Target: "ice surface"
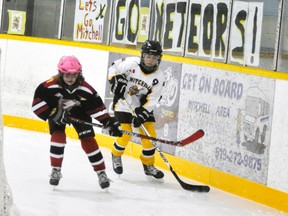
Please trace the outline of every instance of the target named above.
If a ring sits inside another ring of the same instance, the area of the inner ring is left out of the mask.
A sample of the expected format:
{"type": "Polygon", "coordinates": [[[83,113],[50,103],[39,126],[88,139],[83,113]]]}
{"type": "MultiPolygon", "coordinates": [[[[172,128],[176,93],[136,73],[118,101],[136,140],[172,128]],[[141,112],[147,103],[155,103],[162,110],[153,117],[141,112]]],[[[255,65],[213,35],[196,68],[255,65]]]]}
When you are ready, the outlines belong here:
{"type": "MultiPolygon", "coordinates": [[[[136,216],[165,216],[169,215],[188,216],[194,215],[201,216],[269,216],[288,215],[273,209],[227,193],[214,188],[207,194],[191,192],[183,190],[170,171],[165,171],[165,183],[158,183],[147,180],[140,161],[128,156],[123,156],[124,173],[120,178],[112,170],[110,149],[101,148],[106,164],[108,177],[113,181],[108,191],[102,190],[98,184],[98,177],[93,171],[83,150],[78,140],[68,139],[66,147],[62,171],[63,176],[58,187],[53,191],[48,182],[51,169],[49,159],[49,146],[50,138],[48,134],[12,128],[4,126],[4,159],[8,181],[11,187],[15,202],[22,216],[136,216]]],[[[184,181],[192,184],[196,183],[181,176],[184,181]]]]}

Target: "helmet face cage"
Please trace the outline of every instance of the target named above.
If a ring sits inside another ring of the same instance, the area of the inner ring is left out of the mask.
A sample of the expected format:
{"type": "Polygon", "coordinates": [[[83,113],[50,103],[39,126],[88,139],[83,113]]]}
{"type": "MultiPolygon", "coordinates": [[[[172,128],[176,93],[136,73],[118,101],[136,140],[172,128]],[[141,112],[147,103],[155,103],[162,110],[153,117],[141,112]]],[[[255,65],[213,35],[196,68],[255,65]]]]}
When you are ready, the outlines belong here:
{"type": "Polygon", "coordinates": [[[162,55],[162,48],[159,42],[158,41],[146,40],[142,46],[141,49],[141,60],[140,65],[144,72],[149,73],[153,72],[157,69],[160,64],[162,55]],[[161,56],[160,57],[156,65],[152,66],[146,66],[144,63],[144,54],[148,54],[157,56],[161,56]]]}

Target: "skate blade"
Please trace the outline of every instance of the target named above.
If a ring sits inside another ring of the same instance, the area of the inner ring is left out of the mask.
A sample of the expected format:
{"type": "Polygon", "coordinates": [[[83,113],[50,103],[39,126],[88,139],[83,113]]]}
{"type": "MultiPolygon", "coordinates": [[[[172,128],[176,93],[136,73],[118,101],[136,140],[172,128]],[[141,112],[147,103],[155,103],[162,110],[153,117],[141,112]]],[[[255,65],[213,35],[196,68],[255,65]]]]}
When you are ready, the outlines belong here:
{"type": "Polygon", "coordinates": [[[158,179],[152,176],[146,175],[147,180],[158,183],[164,183],[164,178],[158,179]]]}
{"type": "Polygon", "coordinates": [[[53,185],[50,185],[52,191],[56,191],[57,190],[57,186],[53,185]]]}
{"type": "Polygon", "coordinates": [[[102,189],[104,191],[102,192],[109,193],[109,187],[102,189]]]}

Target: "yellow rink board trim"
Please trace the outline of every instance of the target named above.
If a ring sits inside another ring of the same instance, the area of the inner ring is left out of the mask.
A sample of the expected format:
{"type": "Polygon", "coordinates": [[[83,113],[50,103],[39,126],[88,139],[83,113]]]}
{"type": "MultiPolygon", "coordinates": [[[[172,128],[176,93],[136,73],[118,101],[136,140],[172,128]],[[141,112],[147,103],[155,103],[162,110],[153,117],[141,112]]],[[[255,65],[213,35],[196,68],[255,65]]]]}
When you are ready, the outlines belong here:
{"type": "MultiPolygon", "coordinates": [[[[183,181],[193,184],[188,180],[190,179],[194,181],[201,182],[200,184],[207,184],[210,186],[236,195],[279,210],[284,212],[288,212],[288,194],[248,180],[211,168],[206,167],[202,165],[167,154],[163,153],[177,174],[183,177],[188,177],[183,181]]],[[[47,122],[19,117],[6,115],[3,115],[3,120],[5,126],[29,130],[48,133],[48,126],[47,122]]],[[[127,147],[125,154],[133,157],[139,159],[142,149],[140,145],[131,142],[127,147]]],[[[103,134],[97,134],[96,139],[100,146],[110,149],[114,139],[113,138],[103,134]]],[[[168,170],[167,166],[163,161],[157,152],[155,165],[163,169],[168,170]]],[[[78,139],[76,134],[73,128],[67,127],[66,129],[67,137],[74,139],[78,139]]]]}
{"type": "MultiPolygon", "coordinates": [[[[162,60],[167,61],[182,63],[191,64],[204,67],[217,68],[224,70],[228,70],[233,72],[246,74],[251,75],[261,76],[269,78],[273,78],[277,79],[288,80],[288,73],[280,72],[273,71],[269,70],[260,69],[256,67],[245,67],[241,65],[226,64],[221,62],[215,62],[186,57],[164,54],[162,60]]],[[[130,55],[140,55],[140,51],[137,49],[132,49],[120,47],[113,46],[109,46],[101,44],[89,43],[73,41],[62,40],[43,38],[32,37],[15,35],[0,34],[0,39],[6,39],[23,41],[48,44],[69,46],[93,49],[119,53],[130,55]]]]}

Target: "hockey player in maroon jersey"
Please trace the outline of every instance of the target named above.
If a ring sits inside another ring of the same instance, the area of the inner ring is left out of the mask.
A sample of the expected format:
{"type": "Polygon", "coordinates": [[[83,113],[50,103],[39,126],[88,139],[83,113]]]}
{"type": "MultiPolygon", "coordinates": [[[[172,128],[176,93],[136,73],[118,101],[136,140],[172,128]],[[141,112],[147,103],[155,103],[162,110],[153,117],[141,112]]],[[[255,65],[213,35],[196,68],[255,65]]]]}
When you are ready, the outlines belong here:
{"type": "MultiPolygon", "coordinates": [[[[112,65],[108,70],[108,79],[111,86],[111,90],[114,94],[113,103],[113,108],[115,116],[120,123],[123,130],[132,131],[132,127],[139,128],[141,134],[145,134],[140,127],[143,124],[151,137],[156,137],[156,133],[154,124],[155,120],[153,114],[153,110],[160,99],[164,83],[164,73],[159,68],[162,55],[162,48],[159,42],[156,41],[146,40],[142,46],[141,57],[130,57],[114,61],[112,65]],[[133,117],[127,105],[120,99],[124,97],[127,101],[128,99],[137,116],[138,117],[133,117]]],[[[145,174],[153,177],[157,179],[162,179],[164,176],[163,172],[155,168],[154,161],[155,148],[151,142],[145,138],[141,140],[143,148],[142,153],[140,156],[144,169],[145,174]]],[[[112,157],[113,169],[118,174],[123,174],[123,169],[121,157],[131,137],[131,136],[125,134],[121,137],[117,137],[112,148],[112,157]]]]}
{"type": "Polygon", "coordinates": [[[93,87],[87,83],[82,75],[82,66],[79,61],[75,56],[63,56],[60,60],[58,66],[58,74],[38,86],[35,92],[32,107],[33,112],[44,121],[48,120],[51,137],[50,148],[50,158],[52,169],[50,177],[50,184],[54,186],[58,185],[59,181],[62,176],[61,171],[62,163],[64,156],[64,151],[66,143],[66,137],[65,130],[66,124],[72,124],[78,134],[82,147],[86,154],[94,170],[98,175],[100,187],[104,189],[110,187],[110,181],[105,172],[105,165],[103,157],[98,145],[94,137],[94,131],[92,126],[77,123],[73,122],[69,122],[68,116],[75,117],[91,123],[93,117],[104,125],[110,127],[109,131],[111,136],[122,136],[119,123],[114,117],[110,117],[101,98],[93,87]]]}

